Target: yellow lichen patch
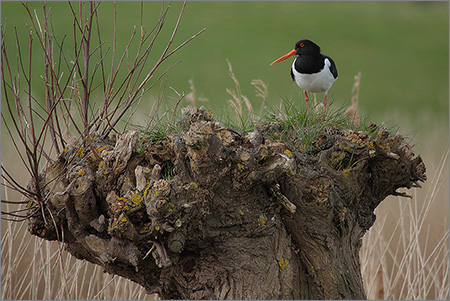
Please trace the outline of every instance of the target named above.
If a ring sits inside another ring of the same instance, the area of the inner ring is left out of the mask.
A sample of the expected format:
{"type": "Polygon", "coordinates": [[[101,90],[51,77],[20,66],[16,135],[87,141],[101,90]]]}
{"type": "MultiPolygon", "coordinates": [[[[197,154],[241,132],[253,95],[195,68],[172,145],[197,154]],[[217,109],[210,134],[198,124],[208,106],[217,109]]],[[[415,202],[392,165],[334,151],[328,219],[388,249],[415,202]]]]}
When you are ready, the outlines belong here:
{"type": "Polygon", "coordinates": [[[125,205],[124,208],[125,210],[129,210],[130,209],[128,205],[125,205]]]}
{"type": "Polygon", "coordinates": [[[167,203],[168,212],[173,212],[173,208],[176,206],[172,203],[168,202],[167,203]]]}
{"type": "Polygon", "coordinates": [[[347,209],[342,209],[342,211],[344,214],[348,212],[347,209]]]}
{"type": "Polygon", "coordinates": [[[351,170],[350,168],[345,170],[344,169],[343,174],[344,178],[347,178],[351,170]]]}
{"type": "Polygon", "coordinates": [[[135,193],[132,197],[132,201],[136,206],[140,206],[142,202],[142,199],[140,195],[136,194],[135,193]]]}
{"type": "Polygon", "coordinates": [[[155,226],[155,228],[158,232],[160,230],[160,226],[155,226]]]}
{"type": "Polygon", "coordinates": [[[106,145],[101,145],[103,146],[97,147],[97,151],[100,152],[102,152],[106,147],[106,145]]]}
{"type": "Polygon", "coordinates": [[[81,170],[78,174],[78,176],[84,176],[85,175],[85,171],[83,170],[81,170]]]}
{"type": "Polygon", "coordinates": [[[287,260],[283,257],[282,256],[278,262],[279,266],[282,268],[288,267],[286,266],[289,264],[288,260],[287,260]]]}
{"type": "Polygon", "coordinates": [[[191,168],[194,168],[195,166],[195,164],[193,160],[191,160],[190,163],[191,168]]]}
{"type": "Polygon", "coordinates": [[[38,204],[36,203],[38,202],[33,201],[35,200],[31,200],[27,203],[27,207],[32,207],[38,204]]]}
{"type": "Polygon", "coordinates": [[[129,183],[130,182],[130,178],[126,178],[124,181],[125,183],[129,183]]]}
{"type": "Polygon", "coordinates": [[[116,200],[122,201],[128,203],[128,200],[127,199],[123,197],[120,197],[116,200]]]}
{"type": "Polygon", "coordinates": [[[292,152],[288,149],[287,148],[284,152],[284,154],[290,157],[294,157],[293,156],[292,152]]]}
{"type": "Polygon", "coordinates": [[[244,215],[244,213],[240,208],[239,211],[240,215],[244,215]]]}
{"type": "Polygon", "coordinates": [[[121,222],[126,222],[127,220],[128,219],[124,216],[121,218],[121,222]]]}
{"type": "Polygon", "coordinates": [[[195,190],[198,189],[198,184],[194,182],[191,182],[190,185],[191,188],[195,190]]]}
{"type": "Polygon", "coordinates": [[[146,182],[146,187],[144,191],[144,196],[147,196],[148,192],[150,188],[150,182],[146,182]]]}
{"type": "Polygon", "coordinates": [[[266,225],[267,218],[265,216],[261,215],[258,219],[259,224],[263,227],[267,226],[266,225]]]}
{"type": "Polygon", "coordinates": [[[240,163],[237,163],[237,166],[239,170],[243,170],[244,169],[244,165],[240,163]]]}
{"type": "Polygon", "coordinates": [[[77,156],[84,157],[85,153],[84,155],[84,149],[85,148],[81,147],[77,150],[76,154],[77,156]]]}

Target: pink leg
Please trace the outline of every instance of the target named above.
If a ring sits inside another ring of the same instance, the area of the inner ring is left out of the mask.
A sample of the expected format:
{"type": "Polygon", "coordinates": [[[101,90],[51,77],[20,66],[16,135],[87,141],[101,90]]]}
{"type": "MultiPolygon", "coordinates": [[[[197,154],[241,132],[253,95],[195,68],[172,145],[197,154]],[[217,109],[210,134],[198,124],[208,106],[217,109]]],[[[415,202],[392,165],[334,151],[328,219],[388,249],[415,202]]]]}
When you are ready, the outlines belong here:
{"type": "Polygon", "coordinates": [[[325,110],[327,102],[327,95],[325,92],[325,95],[323,103],[324,110],[325,110]]]}
{"type": "Polygon", "coordinates": [[[305,91],[304,90],[305,100],[308,108],[308,103],[309,99],[307,95],[307,92],[305,91]]]}
{"type": "Polygon", "coordinates": [[[308,115],[310,118],[310,109],[308,104],[309,98],[308,98],[306,90],[304,91],[305,99],[307,106],[308,115]]]}

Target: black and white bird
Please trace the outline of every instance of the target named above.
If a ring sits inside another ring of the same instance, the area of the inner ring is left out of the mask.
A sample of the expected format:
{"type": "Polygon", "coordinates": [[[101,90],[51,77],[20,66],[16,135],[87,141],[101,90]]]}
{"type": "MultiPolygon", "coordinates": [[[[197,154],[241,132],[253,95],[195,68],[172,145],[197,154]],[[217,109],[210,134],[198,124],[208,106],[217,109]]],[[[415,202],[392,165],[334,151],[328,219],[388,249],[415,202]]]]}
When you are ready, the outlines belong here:
{"type": "Polygon", "coordinates": [[[324,108],[326,107],[327,95],[328,91],[336,80],[337,80],[338,74],[336,66],[333,60],[328,56],[321,54],[319,46],[310,40],[305,39],[297,42],[294,49],[270,64],[273,65],[278,63],[294,55],[298,55],[293,62],[291,69],[291,77],[302,90],[304,90],[305,100],[308,106],[308,99],[307,92],[318,93],[325,93],[323,104],[324,108]]]}

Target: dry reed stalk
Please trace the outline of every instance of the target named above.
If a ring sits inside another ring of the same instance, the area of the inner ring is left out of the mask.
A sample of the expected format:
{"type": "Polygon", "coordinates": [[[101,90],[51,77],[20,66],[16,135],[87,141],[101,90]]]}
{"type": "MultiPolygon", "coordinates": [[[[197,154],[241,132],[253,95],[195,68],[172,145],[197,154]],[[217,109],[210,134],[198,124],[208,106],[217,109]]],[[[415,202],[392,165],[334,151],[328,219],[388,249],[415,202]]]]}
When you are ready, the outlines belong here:
{"type": "Polygon", "coordinates": [[[354,76],[354,84],[352,90],[352,97],[351,102],[352,100],[352,105],[347,108],[345,112],[346,115],[348,116],[349,120],[357,125],[359,124],[358,109],[359,111],[359,92],[360,88],[361,72],[358,72],[358,74],[354,76]]]}
{"type": "Polygon", "coordinates": [[[228,94],[232,96],[232,99],[228,100],[228,101],[234,110],[237,116],[241,119],[243,118],[243,103],[245,104],[249,113],[253,112],[252,106],[249,100],[246,96],[242,95],[240,85],[232,69],[232,67],[231,63],[227,60],[229,71],[230,78],[232,79],[235,85],[235,90],[232,90],[227,88],[226,90],[228,94]]]}
{"type": "Polygon", "coordinates": [[[251,80],[251,86],[252,84],[255,88],[255,95],[256,97],[260,97],[262,101],[260,113],[261,114],[266,107],[267,106],[267,102],[266,101],[268,97],[268,85],[266,85],[261,79],[251,80]]]}
{"type": "Polygon", "coordinates": [[[191,105],[195,107],[197,107],[197,102],[209,102],[209,99],[205,98],[201,96],[197,96],[196,89],[194,85],[194,81],[191,79],[189,79],[190,91],[185,97],[185,100],[191,105]]]}

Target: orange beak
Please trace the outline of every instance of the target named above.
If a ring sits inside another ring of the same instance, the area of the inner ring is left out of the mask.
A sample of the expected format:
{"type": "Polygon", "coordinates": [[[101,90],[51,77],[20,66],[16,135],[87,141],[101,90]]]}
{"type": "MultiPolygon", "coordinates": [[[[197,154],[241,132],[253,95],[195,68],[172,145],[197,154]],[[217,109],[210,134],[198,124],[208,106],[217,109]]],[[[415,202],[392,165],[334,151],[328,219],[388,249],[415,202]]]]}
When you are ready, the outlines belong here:
{"type": "Polygon", "coordinates": [[[271,63],[270,65],[273,65],[278,63],[294,55],[296,55],[296,51],[295,49],[293,50],[281,57],[271,63]]]}

